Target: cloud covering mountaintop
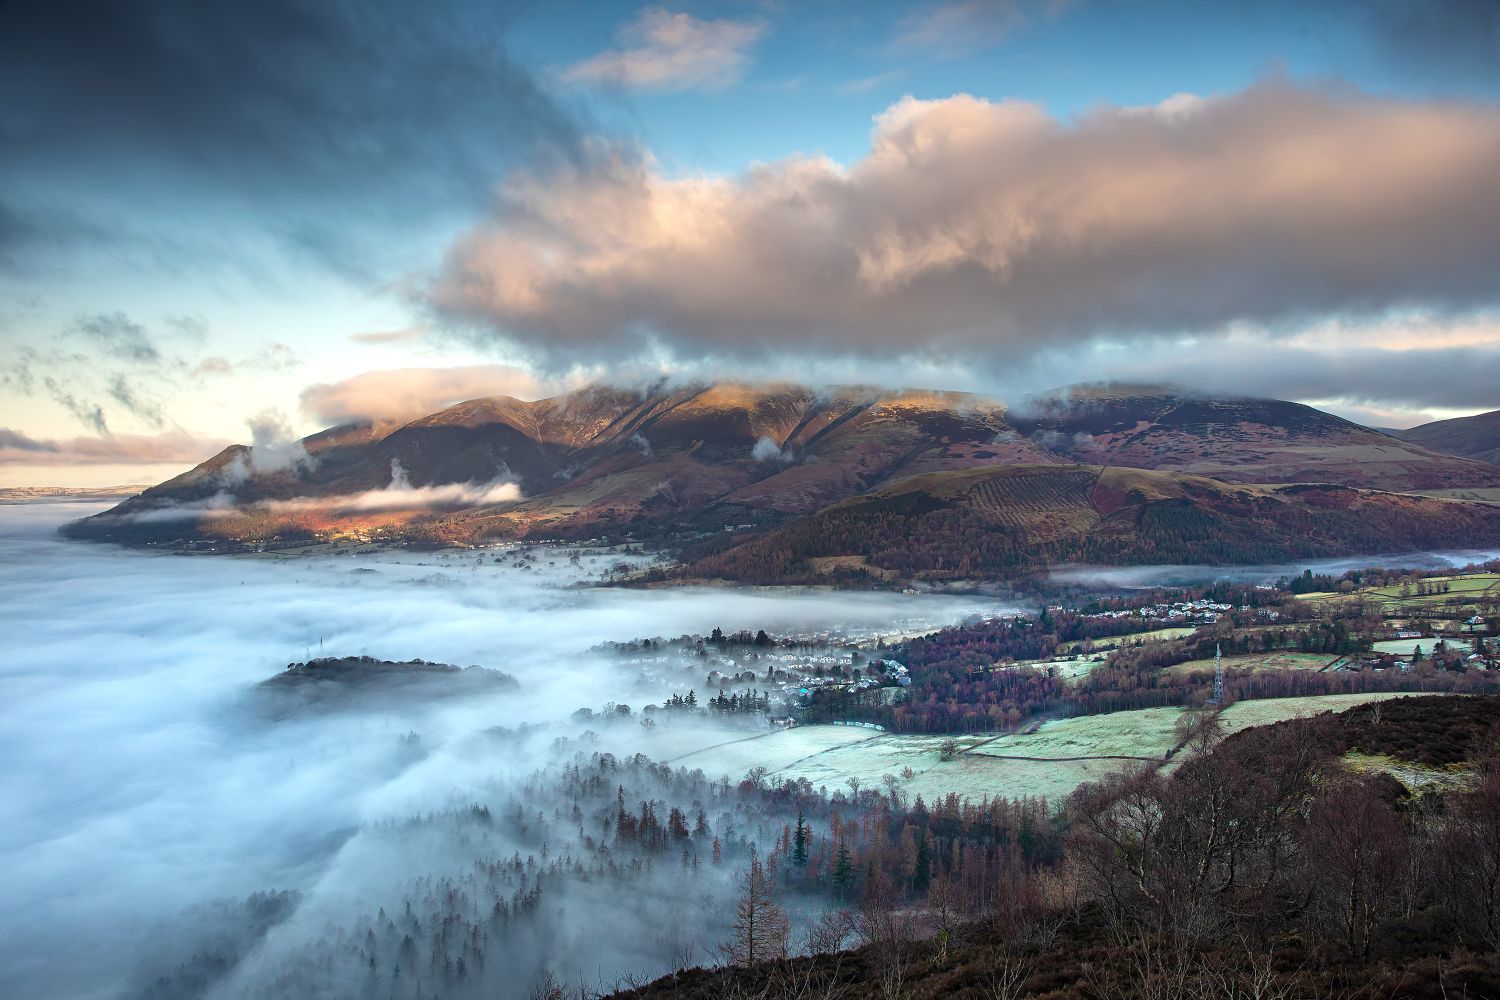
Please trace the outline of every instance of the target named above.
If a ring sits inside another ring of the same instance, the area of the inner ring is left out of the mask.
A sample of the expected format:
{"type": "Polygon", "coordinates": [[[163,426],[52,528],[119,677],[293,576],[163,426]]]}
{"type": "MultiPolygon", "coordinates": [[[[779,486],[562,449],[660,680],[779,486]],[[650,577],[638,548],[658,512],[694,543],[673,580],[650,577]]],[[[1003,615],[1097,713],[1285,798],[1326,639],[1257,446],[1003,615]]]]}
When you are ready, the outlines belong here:
{"type": "Polygon", "coordinates": [[[1104,107],[1074,120],[1059,120],[1034,103],[959,95],[941,100],[903,99],[878,116],[867,156],[847,168],[822,157],[796,157],[754,167],[738,177],[672,176],[649,161],[617,154],[592,169],[521,175],[504,186],[497,215],[455,246],[431,296],[436,307],[548,354],[640,351],[657,341],[684,355],[754,356],[776,351],[864,352],[974,350],[1009,359],[1070,341],[1211,329],[1240,321],[1274,325],[1333,311],[1372,312],[1397,305],[1464,309],[1494,297],[1493,262],[1500,250],[1500,111],[1457,101],[1395,100],[1274,80],[1233,95],[1205,98],[1182,95],[1147,108],[1104,107]]]}

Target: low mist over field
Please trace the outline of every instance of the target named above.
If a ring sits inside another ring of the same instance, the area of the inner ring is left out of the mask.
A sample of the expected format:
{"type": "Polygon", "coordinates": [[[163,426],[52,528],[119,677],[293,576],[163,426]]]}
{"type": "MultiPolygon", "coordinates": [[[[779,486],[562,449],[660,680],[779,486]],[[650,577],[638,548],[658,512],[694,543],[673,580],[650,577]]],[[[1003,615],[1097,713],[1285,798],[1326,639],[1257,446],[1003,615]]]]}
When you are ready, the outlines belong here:
{"type": "Polygon", "coordinates": [[[1462,549],[1427,552],[1368,555],[1329,559],[1315,559],[1297,563],[1239,566],[1170,565],[1121,567],[1105,566],[1061,566],[1049,572],[1047,577],[1056,583],[1131,589],[1170,587],[1225,581],[1265,584],[1309,570],[1317,574],[1339,575],[1353,569],[1375,566],[1393,570],[1414,569],[1455,569],[1500,558],[1500,549],[1462,549]]]}
{"type": "MultiPolygon", "coordinates": [[[[645,591],[570,588],[617,558],[582,559],[538,548],[524,570],[510,553],[390,554],[314,558],[187,558],[63,542],[55,527],[88,511],[77,504],[10,505],[0,516],[0,601],[8,650],[0,680],[0,749],[9,763],[0,777],[0,866],[9,873],[0,973],[6,995],[40,997],[111,996],[122,984],[186,961],[216,919],[201,904],[234,904],[263,889],[300,892],[300,902],[275,915],[304,928],[399,904],[410,878],[464,869],[476,857],[535,851],[498,833],[483,843],[428,830],[413,840],[369,832],[382,824],[482,801],[500,805],[537,770],[555,771],[573,753],[551,745],[584,729],[567,718],[577,709],[615,703],[641,706],[693,686],[674,677],[650,678],[616,655],[588,651],[603,641],[707,632],[716,627],[810,631],[834,622],[855,635],[889,634],[918,624],[937,625],[996,607],[980,600],[895,595],[699,590],[645,591]],[[513,675],[520,685],[462,697],[270,716],[262,710],[254,685],[319,653],[487,666],[513,675]],[[539,725],[529,737],[483,733],[539,725]]],[[[591,981],[660,968],[667,954],[598,936],[639,905],[596,886],[589,904],[571,903],[570,933],[590,942],[591,967],[564,970],[591,981]]],[[[597,724],[598,750],[668,756],[746,735],[741,729],[645,733],[633,720],[613,727],[597,724]]],[[[307,941],[297,930],[268,936],[269,951],[307,941]]],[[[243,990],[266,990],[247,961],[243,990]]],[[[234,908],[225,926],[244,926],[244,914],[234,908]]],[[[718,879],[728,891],[734,869],[725,867],[718,879]]]]}

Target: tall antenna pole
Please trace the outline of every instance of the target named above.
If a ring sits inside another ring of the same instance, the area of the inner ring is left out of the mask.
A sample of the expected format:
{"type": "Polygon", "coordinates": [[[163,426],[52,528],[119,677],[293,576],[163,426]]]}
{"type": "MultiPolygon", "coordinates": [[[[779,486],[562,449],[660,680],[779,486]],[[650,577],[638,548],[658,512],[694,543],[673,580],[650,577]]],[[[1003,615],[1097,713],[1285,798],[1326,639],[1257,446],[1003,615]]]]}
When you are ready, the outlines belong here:
{"type": "Polygon", "coordinates": [[[1212,703],[1221,707],[1224,703],[1224,675],[1221,652],[1221,645],[1216,642],[1215,665],[1215,677],[1214,681],[1212,703]]]}

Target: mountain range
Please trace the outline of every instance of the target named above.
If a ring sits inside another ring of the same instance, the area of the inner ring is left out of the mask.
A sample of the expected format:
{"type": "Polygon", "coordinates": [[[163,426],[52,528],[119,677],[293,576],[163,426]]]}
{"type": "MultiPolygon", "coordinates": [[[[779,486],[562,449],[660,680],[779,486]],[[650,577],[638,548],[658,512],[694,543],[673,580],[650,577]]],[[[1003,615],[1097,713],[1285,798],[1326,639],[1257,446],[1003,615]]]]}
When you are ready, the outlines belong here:
{"type": "Polygon", "coordinates": [[[535,402],[500,396],[471,400],[401,425],[347,424],[271,450],[232,446],[189,471],[68,529],[74,536],[132,543],[225,540],[254,543],[321,536],[378,537],[429,545],[511,538],[626,538],[678,547],[691,574],[756,580],[957,577],[1073,559],[1108,562],[1223,561],[1500,544],[1500,505],[1446,498],[1500,488],[1500,466],[1357,425],[1309,406],[1277,400],[1210,398],[1154,386],[1087,386],[1060,390],[1013,405],[964,393],[719,383],[626,388],[598,385],[535,402]],[[935,555],[944,546],[969,552],[967,558],[935,555]]]}

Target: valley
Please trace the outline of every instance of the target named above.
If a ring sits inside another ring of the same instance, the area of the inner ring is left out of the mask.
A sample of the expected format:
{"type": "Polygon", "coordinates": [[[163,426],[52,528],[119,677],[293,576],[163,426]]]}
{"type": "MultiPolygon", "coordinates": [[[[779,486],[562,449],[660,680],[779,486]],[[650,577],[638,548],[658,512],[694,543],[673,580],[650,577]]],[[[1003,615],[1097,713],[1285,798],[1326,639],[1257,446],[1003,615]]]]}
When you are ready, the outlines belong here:
{"type": "MultiPolygon", "coordinates": [[[[991,920],[1007,889],[1045,875],[1065,851],[1065,823],[1099,789],[1172,777],[1240,736],[1409,700],[1500,696],[1496,565],[1441,569],[1443,558],[1407,556],[1397,568],[1220,570],[1175,566],[1197,582],[1152,588],[1035,575],[999,596],[806,587],[639,586],[673,564],[635,546],[514,541],[425,549],[381,542],[295,545],[235,558],[188,559],[153,548],[81,545],[52,534],[78,510],[69,503],[18,505],[0,530],[11,569],[0,579],[37,693],[22,698],[41,717],[65,713],[56,740],[107,739],[120,765],[160,771],[161,805],[134,806],[133,825],[161,839],[143,854],[144,871],[181,873],[203,837],[223,844],[225,864],[194,863],[193,889],[165,894],[148,909],[172,942],[145,959],[132,937],[92,960],[93,977],[125,977],[141,999],[334,992],[373,976],[395,997],[520,995],[540,981],[603,994],[641,986],[658,974],[704,964],[703,949],[736,937],[727,913],[749,865],[769,864],[788,920],[788,954],[878,939],[872,898],[912,915],[898,937],[913,963],[947,921],[991,920]],[[568,913],[578,905],[600,915],[650,908],[659,919],[586,950],[568,913]],[[118,637],[97,679],[56,676],[49,662],[78,662],[78,634],[118,637]],[[115,703],[97,731],[99,697],[135,682],[181,689],[184,701],[115,703]],[[153,596],[156,621],[115,622],[108,595],[121,585],[153,596]],[[218,819],[191,831],[170,822],[192,784],[218,819]],[[1214,648],[1224,651],[1226,704],[1210,704],[1214,648]],[[241,796],[246,779],[257,784],[253,808],[241,796]],[[66,622],[41,609],[69,606],[66,622]]],[[[1348,774],[1399,782],[1413,794],[1470,795],[1473,768],[1377,743],[1335,755],[1348,774]]],[[[945,473],[936,497],[976,496],[975,509],[1063,537],[1067,520],[1027,509],[1012,480],[1054,473],[1030,467],[945,473]]],[[[1059,468],[1049,508],[1096,515],[1101,475],[1059,468]]],[[[58,931],[45,900],[56,888],[54,860],[21,885],[43,939],[58,931]]],[[[45,823],[17,831],[8,849],[54,859],[45,823]]],[[[65,807],[52,788],[10,788],[36,817],[65,807]]],[[[40,771],[63,756],[37,733],[23,751],[40,771]]],[[[117,806],[107,799],[88,807],[86,828],[104,833],[117,806]]],[[[1160,473],[1132,472],[1118,483],[1164,491],[1160,473]]],[[[17,970],[41,995],[53,991],[42,966],[17,970]]],[[[126,868],[112,896],[144,875],[126,868]]],[[[100,781],[74,764],[73,784],[100,781]]],[[[1235,487],[1260,499],[1275,489],[1235,487]]],[[[91,907],[108,920],[109,896],[91,907]]]]}
{"type": "MultiPolygon", "coordinates": [[[[12,861],[39,860],[18,888],[37,949],[71,932],[62,897],[73,850],[133,858],[85,898],[96,935],[130,912],[134,928],[76,970],[22,960],[11,975],[30,995],[59,997],[121,981],[125,1000],[491,997],[742,996],[740,975],[805,978],[763,984],[774,996],[861,995],[870,977],[926,976],[954,961],[988,983],[1002,972],[967,949],[995,926],[1127,926],[1152,909],[1109,910],[1114,873],[1081,846],[1144,794],[1167,823],[1199,822],[1175,797],[1212,776],[1247,804],[1268,793],[1334,803],[1347,782],[1407,817],[1483,795],[1490,740],[1467,706],[1500,702],[1499,465],[1441,454],[1292,403],[1190,398],[1152,387],[1082,387],[1010,407],[957,394],[722,384],[628,390],[596,386],[544,401],[481,398],[402,425],[335,427],[268,458],[238,445],[182,475],[113,504],[111,494],[18,492],[0,515],[0,598],[24,656],[6,675],[31,726],[9,748],[31,773],[62,778],[0,787],[32,819],[0,845],[12,861]],[[760,893],[778,931],[758,945],[735,914],[760,893]],[[122,619],[114,606],[123,589],[152,614],[122,619]],[[59,815],[73,815],[80,848],[55,834],[59,815]],[[97,765],[67,757],[77,743],[100,745],[97,765]],[[847,953],[853,981],[820,963],[847,953]],[[1266,746],[1307,772],[1267,764],[1266,746]],[[78,800],[74,788],[131,791],[78,800]]],[[[1287,894],[1255,847],[1202,846],[1209,865],[1249,866],[1287,894]]],[[[1089,976],[1040,943],[1025,961],[1075,983],[1089,976]]],[[[1248,821],[1303,844],[1314,820],[1277,814],[1248,821]]],[[[1129,961],[1086,935],[1064,951],[1129,961]]],[[[1323,920],[1331,896],[1300,911],[1323,920]]]]}

